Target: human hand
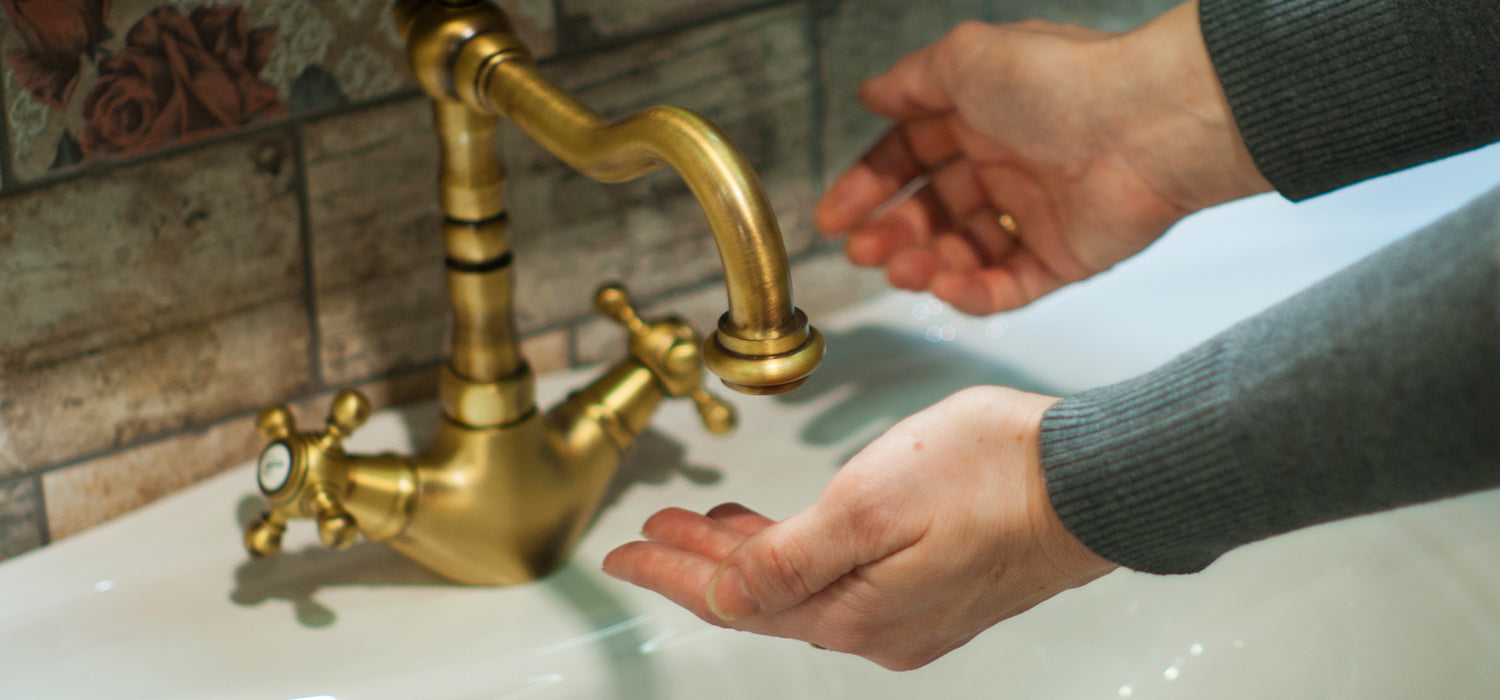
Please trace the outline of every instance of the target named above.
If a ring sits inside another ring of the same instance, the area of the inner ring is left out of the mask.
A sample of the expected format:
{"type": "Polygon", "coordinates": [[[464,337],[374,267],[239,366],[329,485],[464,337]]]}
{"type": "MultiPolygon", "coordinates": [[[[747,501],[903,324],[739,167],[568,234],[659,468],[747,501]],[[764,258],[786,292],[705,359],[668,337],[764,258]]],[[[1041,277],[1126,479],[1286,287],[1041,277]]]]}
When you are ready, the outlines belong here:
{"type": "Polygon", "coordinates": [[[1201,208],[1272,189],[1255,167],[1241,139],[1199,31],[1196,2],[1185,3],[1131,33],[1116,34],[1038,21],[1007,25],[964,23],[936,43],[909,55],[860,87],[865,107],[896,122],[871,151],[831,186],[816,209],[816,226],[826,234],[850,233],[845,252],[855,264],[884,267],[893,286],[931,292],[965,313],[984,314],[1022,306],[1062,286],[1094,275],[1148,246],[1179,219],[1201,208]],[[931,185],[884,215],[870,216],[906,184],[922,176],[931,177],[931,185]]]}
{"type": "Polygon", "coordinates": [[[999,387],[974,387],[960,392],[900,422],[847,462],[812,507],[779,523],[734,504],[719,505],[704,516],[675,508],[652,515],[643,528],[646,541],[627,543],[608,554],[603,568],[611,575],[658,592],[713,624],[768,635],[799,639],[833,650],[861,655],[890,669],[917,669],[965,643],[991,625],[1022,612],[1060,592],[1098,578],[1116,567],[1092,552],[1068,532],[1052,508],[1041,469],[1038,438],[1042,413],[1057,399],[999,387]]]}

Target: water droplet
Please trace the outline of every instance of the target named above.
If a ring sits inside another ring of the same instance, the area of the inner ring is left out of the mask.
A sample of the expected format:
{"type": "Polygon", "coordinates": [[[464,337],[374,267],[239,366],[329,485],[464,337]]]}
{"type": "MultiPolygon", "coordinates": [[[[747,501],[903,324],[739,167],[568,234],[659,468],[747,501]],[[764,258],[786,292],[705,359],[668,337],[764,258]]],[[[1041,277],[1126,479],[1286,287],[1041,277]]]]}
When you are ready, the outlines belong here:
{"type": "Polygon", "coordinates": [[[1204,649],[1202,645],[1203,644],[1195,643],[1189,647],[1189,653],[1193,656],[1198,656],[1202,655],[1204,649]]]}
{"type": "Polygon", "coordinates": [[[1164,669],[1163,674],[1163,678],[1168,681],[1176,680],[1180,675],[1180,669],[1175,664],[1164,669]]]}
{"type": "Polygon", "coordinates": [[[1001,337],[1006,331],[1006,327],[1004,323],[1000,321],[993,321],[986,325],[985,333],[987,337],[992,339],[1001,337]]]}
{"type": "Polygon", "coordinates": [[[115,586],[115,582],[112,580],[102,580],[95,583],[93,587],[95,591],[101,593],[111,591],[115,586]]]}
{"type": "Polygon", "coordinates": [[[1128,685],[1122,685],[1118,688],[1117,693],[1121,698],[1129,698],[1133,696],[1133,689],[1128,685]]]}
{"type": "Polygon", "coordinates": [[[928,341],[932,343],[942,342],[941,333],[938,327],[933,326],[928,328],[925,333],[925,336],[928,341]]]}

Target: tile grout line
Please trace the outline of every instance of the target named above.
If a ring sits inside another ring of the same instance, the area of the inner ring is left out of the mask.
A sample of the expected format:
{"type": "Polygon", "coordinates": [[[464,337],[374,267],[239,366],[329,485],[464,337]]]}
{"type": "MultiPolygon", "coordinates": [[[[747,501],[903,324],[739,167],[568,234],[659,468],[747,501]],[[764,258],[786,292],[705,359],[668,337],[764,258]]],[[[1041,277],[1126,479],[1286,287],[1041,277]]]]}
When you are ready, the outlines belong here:
{"type": "MultiPolygon", "coordinates": [[[[622,49],[639,43],[643,43],[732,21],[761,12],[797,4],[803,0],[762,0],[739,7],[679,22],[609,37],[578,47],[571,47],[565,51],[560,49],[552,55],[536,60],[539,65],[583,58],[622,49]]],[[[563,0],[554,0],[559,4],[563,0]]]]}
{"type": "MultiPolygon", "coordinates": [[[[819,194],[826,188],[825,175],[824,138],[827,104],[823,87],[824,79],[824,49],[820,34],[821,23],[819,17],[819,0],[807,0],[807,39],[811,50],[810,85],[811,130],[809,139],[811,146],[812,183],[819,194]]],[[[812,248],[817,248],[816,239],[812,248]]]]}
{"type": "Polygon", "coordinates": [[[49,519],[47,515],[46,500],[42,474],[38,473],[32,477],[36,507],[34,513],[35,522],[38,533],[39,546],[46,546],[52,542],[49,519]]]}
{"type": "Polygon", "coordinates": [[[241,126],[224,133],[167,145],[148,153],[121,158],[104,157],[97,161],[87,159],[80,165],[58,174],[46,174],[5,187],[0,199],[14,195],[41,190],[84,178],[105,175],[115,171],[229,144],[248,140],[291,128],[299,128],[311,122],[373,110],[426,96],[419,88],[408,86],[386,95],[358,103],[310,111],[280,120],[241,126]]]}
{"type": "Polygon", "coordinates": [[[297,124],[289,128],[292,142],[295,191],[298,207],[298,220],[300,251],[302,262],[302,276],[304,309],[307,315],[309,376],[310,386],[315,392],[325,386],[321,363],[322,348],[312,228],[310,210],[310,192],[303,124],[297,124]]]}
{"type": "Polygon", "coordinates": [[[0,193],[8,193],[16,184],[16,170],[11,145],[11,136],[8,95],[6,91],[6,79],[0,75],[0,193]]]}

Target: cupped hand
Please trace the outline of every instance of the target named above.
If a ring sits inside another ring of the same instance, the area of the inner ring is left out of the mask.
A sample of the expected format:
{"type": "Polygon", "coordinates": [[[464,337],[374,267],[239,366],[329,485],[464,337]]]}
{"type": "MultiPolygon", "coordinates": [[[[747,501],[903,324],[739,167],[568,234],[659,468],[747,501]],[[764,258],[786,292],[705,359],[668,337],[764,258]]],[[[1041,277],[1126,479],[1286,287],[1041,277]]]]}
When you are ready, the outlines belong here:
{"type": "Polygon", "coordinates": [[[1038,21],[1007,25],[964,23],[934,44],[908,56],[861,86],[860,98],[868,109],[895,121],[891,130],[826,192],[816,211],[816,226],[826,234],[850,233],[845,252],[857,264],[884,267],[893,286],[931,292],[965,313],[983,314],[1022,306],[1062,286],[1094,275],[1148,246],[1178,220],[1198,209],[1270,189],[1244,146],[1202,40],[1195,3],[1187,3],[1130,33],[1116,34],[1038,21]],[[926,177],[931,185],[887,212],[882,206],[910,182],[926,177]]]}
{"type": "Polygon", "coordinates": [[[711,623],[757,633],[803,640],[828,649],[857,654],[891,669],[917,668],[966,643],[981,631],[1066,589],[1082,585],[1115,568],[1068,533],[1051,506],[1040,465],[1038,434],[1042,413],[1057,399],[999,387],[972,387],[900,422],[849,461],[810,508],[778,523],[736,504],[725,504],[703,515],[668,508],[649,519],[643,530],[646,541],[627,543],[605,557],[606,573],[658,592],[711,623]]]}

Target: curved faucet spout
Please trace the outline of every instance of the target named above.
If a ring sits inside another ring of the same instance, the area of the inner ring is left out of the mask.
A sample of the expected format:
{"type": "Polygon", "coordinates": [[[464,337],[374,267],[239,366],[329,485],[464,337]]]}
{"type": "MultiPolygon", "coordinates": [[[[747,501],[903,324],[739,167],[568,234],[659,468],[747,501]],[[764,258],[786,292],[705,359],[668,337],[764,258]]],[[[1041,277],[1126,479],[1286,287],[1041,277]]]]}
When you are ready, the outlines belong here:
{"type": "Polygon", "coordinates": [[[541,77],[528,60],[518,53],[503,53],[482,64],[473,82],[472,105],[496,112],[517,125],[555,155],[585,175],[604,182],[621,182],[638,178],[665,165],[679,174],[701,205],[717,245],[724,272],[729,309],[705,343],[705,363],[732,388],[747,393],[779,393],[799,386],[821,361],[823,338],[793,305],[789,266],[782,236],[766,194],[749,162],[714,123],[688,109],[670,106],[651,107],[612,124],[541,77]]]}
{"type": "Polygon", "coordinates": [[[507,24],[489,5],[404,0],[401,23],[413,34],[434,37],[430,46],[413,45],[413,70],[432,94],[444,94],[478,111],[503,116],[565,162],[592,179],[613,183],[635,179],[666,165],[684,180],[702,207],[719,252],[725,276],[728,310],[704,343],[704,363],[730,387],[751,394],[779,393],[799,386],[821,361],[824,340],[793,304],[788,260],[780,230],[762,185],[745,157],[713,122],[689,110],[670,106],[651,107],[612,124],[540,75],[523,46],[505,28],[507,24]]]}

